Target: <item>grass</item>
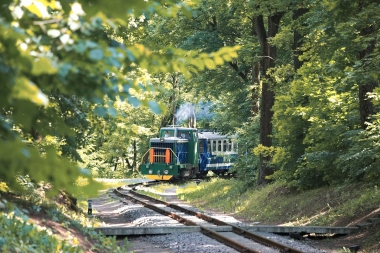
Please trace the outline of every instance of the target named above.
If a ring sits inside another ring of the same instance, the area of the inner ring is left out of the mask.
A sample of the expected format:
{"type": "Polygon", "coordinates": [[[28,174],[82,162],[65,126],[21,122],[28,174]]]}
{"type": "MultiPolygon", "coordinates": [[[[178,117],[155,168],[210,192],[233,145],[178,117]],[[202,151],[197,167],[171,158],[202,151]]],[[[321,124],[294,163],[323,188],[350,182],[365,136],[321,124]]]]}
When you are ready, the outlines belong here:
{"type": "Polygon", "coordinates": [[[166,201],[166,198],[158,193],[152,192],[154,191],[150,191],[147,189],[145,190],[137,190],[138,193],[154,198],[162,201],[166,201]]]}
{"type": "Polygon", "coordinates": [[[264,187],[248,188],[243,186],[240,182],[233,179],[214,179],[209,182],[204,182],[199,185],[192,183],[187,184],[185,188],[179,188],[177,192],[180,198],[194,203],[200,208],[210,208],[227,213],[233,214],[245,219],[270,224],[278,224],[283,223],[286,219],[286,224],[297,225],[336,225],[342,222],[342,218],[354,218],[377,208],[380,201],[380,191],[376,186],[350,185],[338,187],[327,187],[301,192],[289,190],[280,183],[271,184],[264,187]]]}
{"type": "MultiPolygon", "coordinates": [[[[208,182],[203,182],[197,186],[195,183],[189,183],[185,187],[177,189],[178,197],[189,202],[201,209],[210,209],[225,213],[250,222],[260,222],[261,224],[284,225],[335,226],[353,226],[357,223],[364,221],[376,213],[380,213],[380,191],[377,186],[359,184],[343,185],[335,187],[326,187],[305,191],[297,191],[286,188],[283,184],[278,182],[262,187],[247,187],[243,185],[238,181],[234,179],[213,179],[208,182]]],[[[380,232],[372,233],[365,241],[365,247],[370,250],[360,252],[379,252],[380,248],[380,232]]]]}

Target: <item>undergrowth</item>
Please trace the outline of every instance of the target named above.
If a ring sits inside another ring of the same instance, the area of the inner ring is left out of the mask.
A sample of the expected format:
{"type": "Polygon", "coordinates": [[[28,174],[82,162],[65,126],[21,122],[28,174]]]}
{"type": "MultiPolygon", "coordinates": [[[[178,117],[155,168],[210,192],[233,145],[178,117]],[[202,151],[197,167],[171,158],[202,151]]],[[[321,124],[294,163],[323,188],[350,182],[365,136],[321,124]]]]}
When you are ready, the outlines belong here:
{"type": "Polygon", "coordinates": [[[93,229],[101,223],[94,218],[88,217],[83,213],[77,213],[68,209],[63,205],[61,205],[40,195],[34,188],[20,195],[3,192],[7,190],[3,185],[0,189],[0,252],[34,252],[68,252],[73,253],[88,252],[89,249],[92,252],[125,252],[129,242],[125,239],[123,247],[117,245],[115,237],[104,237],[93,229]],[[56,224],[57,227],[66,231],[63,236],[56,233],[55,228],[44,224],[56,224]],[[90,242],[91,248],[86,250],[82,246],[80,242],[83,236],[86,242],[90,242]],[[41,224],[37,224],[31,217],[39,216],[41,219],[41,224]],[[81,235],[81,239],[71,235],[74,230],[81,235]]]}
{"type": "Polygon", "coordinates": [[[287,188],[279,182],[262,187],[250,187],[244,186],[241,182],[234,179],[214,179],[209,182],[203,182],[198,185],[194,183],[187,184],[186,187],[178,188],[177,192],[180,198],[195,204],[200,208],[212,208],[227,213],[235,214],[242,218],[253,221],[257,220],[263,223],[272,224],[279,224],[285,220],[287,224],[298,225],[335,225],[341,223],[343,218],[351,218],[378,208],[380,201],[380,191],[377,186],[355,185],[346,185],[338,187],[327,187],[306,191],[295,191],[287,188]]]}
{"type": "MultiPolygon", "coordinates": [[[[380,191],[378,187],[374,185],[356,184],[344,185],[333,187],[326,187],[305,191],[298,191],[287,188],[282,183],[278,182],[261,187],[247,187],[239,181],[234,179],[215,179],[200,184],[190,183],[182,188],[178,188],[177,192],[180,199],[190,202],[194,205],[201,209],[211,209],[233,215],[238,218],[251,222],[259,222],[260,224],[283,225],[298,226],[296,225],[323,226],[354,226],[353,222],[364,221],[374,213],[380,213],[379,202],[380,204],[380,191]]],[[[373,241],[368,247],[380,248],[380,233],[376,233],[369,241],[373,241]]]]}

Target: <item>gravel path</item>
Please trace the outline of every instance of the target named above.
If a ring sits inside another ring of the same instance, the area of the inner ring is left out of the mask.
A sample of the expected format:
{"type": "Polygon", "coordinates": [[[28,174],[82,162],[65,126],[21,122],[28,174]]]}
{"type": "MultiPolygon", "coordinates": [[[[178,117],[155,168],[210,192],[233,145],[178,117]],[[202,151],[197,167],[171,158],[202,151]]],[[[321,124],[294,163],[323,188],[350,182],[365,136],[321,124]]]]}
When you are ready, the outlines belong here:
{"type": "MultiPolygon", "coordinates": [[[[115,195],[111,191],[93,200],[93,206],[96,216],[103,220],[105,226],[160,226],[164,225],[173,226],[185,226],[166,216],[163,222],[163,216],[138,204],[123,200],[125,204],[115,195]]],[[[197,252],[201,253],[228,252],[237,252],[237,251],[220,243],[217,241],[206,236],[201,233],[173,233],[173,234],[153,236],[140,236],[127,238],[133,245],[128,249],[138,253],[150,252],[171,253],[189,253],[197,252]]],[[[260,235],[297,249],[301,250],[308,253],[323,253],[325,252],[311,246],[312,240],[297,241],[284,236],[268,233],[256,232],[260,235]]],[[[236,225],[246,225],[230,216],[208,213],[207,214],[236,225]]],[[[172,201],[177,204],[181,203],[187,207],[189,205],[177,199],[175,194],[170,189],[166,197],[168,202],[172,201]]],[[[201,212],[195,208],[194,210],[201,212]]],[[[262,252],[269,252],[268,250],[262,252]]]]}

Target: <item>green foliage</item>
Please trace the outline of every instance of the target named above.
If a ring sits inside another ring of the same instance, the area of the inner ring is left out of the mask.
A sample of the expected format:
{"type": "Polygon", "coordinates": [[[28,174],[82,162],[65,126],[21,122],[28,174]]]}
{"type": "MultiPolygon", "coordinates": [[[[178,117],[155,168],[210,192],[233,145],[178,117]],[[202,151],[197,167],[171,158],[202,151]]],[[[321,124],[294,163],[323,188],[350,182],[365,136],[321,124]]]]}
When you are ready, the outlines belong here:
{"type": "MultiPolygon", "coordinates": [[[[128,146],[142,136],[140,122],[126,124],[122,119],[124,112],[117,112],[117,101],[126,101],[135,107],[142,106],[157,114],[165,112],[165,102],[154,101],[154,96],[140,96],[139,94],[151,91],[160,84],[149,85],[149,80],[139,82],[143,75],[134,73],[139,69],[150,73],[165,72],[181,72],[186,76],[199,70],[212,69],[237,56],[238,47],[221,48],[217,51],[208,53],[192,52],[171,47],[163,47],[151,49],[133,40],[123,40],[123,33],[131,32],[132,36],[139,36],[135,29],[141,27],[146,18],[157,14],[169,17],[176,16],[179,11],[185,15],[190,15],[189,6],[195,2],[180,3],[172,0],[163,5],[158,2],[133,1],[123,5],[117,10],[106,1],[99,0],[97,4],[86,1],[66,1],[62,3],[42,1],[30,2],[16,1],[7,1],[2,5],[0,23],[0,77],[2,81],[0,88],[0,144],[2,154],[0,158],[0,177],[11,189],[21,189],[15,179],[16,175],[30,175],[34,180],[51,182],[53,191],[64,187],[68,191],[74,193],[78,189],[71,184],[80,176],[85,177],[75,162],[83,159],[78,151],[88,148],[87,152],[93,148],[113,157],[124,155],[128,146]],[[108,120],[112,122],[105,131],[119,133],[108,140],[103,151],[99,137],[105,134],[94,131],[98,122],[104,122],[108,120]],[[100,145],[88,142],[88,136],[92,140],[99,141],[100,145]],[[117,137],[128,135],[128,139],[117,137]]],[[[93,192],[97,188],[89,188],[87,192],[93,192]]],[[[132,116],[134,112],[130,109],[128,113],[132,116]]],[[[99,160],[108,158],[99,156],[99,160]]],[[[131,167],[136,167],[136,160],[131,167]]]]}
{"type": "Polygon", "coordinates": [[[215,209],[222,211],[227,211],[237,213],[241,210],[241,206],[244,201],[240,196],[248,189],[247,185],[243,184],[239,181],[233,180],[213,179],[209,182],[203,182],[197,186],[194,182],[187,185],[183,188],[178,188],[177,193],[179,197],[184,200],[193,200],[197,199],[202,201],[196,201],[195,204],[199,207],[203,208],[207,208],[212,206],[215,209]],[[207,191],[208,193],[207,195],[203,194],[207,191]]]}
{"type": "Polygon", "coordinates": [[[380,192],[377,186],[366,185],[362,184],[356,184],[332,187],[323,187],[316,189],[305,191],[295,191],[285,186],[285,182],[278,182],[261,187],[248,187],[239,180],[232,180],[216,179],[209,182],[203,182],[198,185],[192,183],[183,188],[177,188],[177,194],[184,200],[194,203],[201,209],[214,209],[228,213],[232,213],[237,217],[247,220],[270,224],[280,224],[292,226],[332,226],[342,221],[347,222],[347,218],[357,219],[359,217],[364,217],[378,208],[378,202],[380,198],[380,192]]]}
{"type": "Polygon", "coordinates": [[[349,182],[356,181],[361,179],[363,180],[376,182],[380,176],[378,156],[380,139],[379,132],[379,115],[376,115],[373,123],[368,126],[365,131],[361,130],[347,132],[345,135],[346,152],[339,155],[334,164],[347,176],[346,181],[349,182]]]}
{"type": "Polygon", "coordinates": [[[97,242],[92,249],[97,251],[124,252],[128,244],[127,240],[124,241],[125,245],[123,247],[117,246],[116,237],[104,237],[93,230],[93,228],[96,224],[93,220],[68,210],[62,206],[58,206],[53,202],[41,197],[34,191],[32,186],[27,194],[25,194],[15,202],[8,202],[9,197],[3,196],[0,202],[1,215],[0,216],[0,226],[3,228],[0,232],[0,248],[1,252],[79,252],[85,252],[77,237],[70,236],[65,238],[55,233],[54,229],[45,225],[45,219],[40,224],[36,224],[29,219],[28,214],[33,213],[38,216],[46,214],[53,220],[47,224],[55,223],[66,231],[69,236],[74,228],[77,232],[82,233],[92,241],[97,242]]]}
{"type": "Polygon", "coordinates": [[[239,154],[238,159],[231,171],[232,172],[236,173],[237,177],[245,184],[250,185],[255,185],[257,178],[257,169],[259,166],[259,157],[252,152],[254,148],[258,145],[259,129],[259,117],[252,118],[252,122],[244,123],[240,128],[236,128],[236,133],[238,137],[238,150],[239,154]]]}
{"type": "MultiPolygon", "coordinates": [[[[370,52],[371,44],[376,40],[377,32],[370,32],[375,18],[374,10],[378,8],[373,1],[367,1],[360,4],[337,0],[320,2],[310,5],[307,12],[297,20],[287,25],[296,27],[302,36],[302,43],[299,49],[301,53],[299,59],[304,62],[299,70],[290,79],[286,77],[281,69],[272,70],[272,75],[281,85],[276,89],[277,95],[274,110],[274,134],[276,150],[272,163],[278,168],[272,178],[285,179],[289,185],[302,188],[309,188],[341,183],[343,181],[350,182],[356,180],[377,180],[378,170],[371,166],[377,155],[371,151],[375,149],[376,138],[374,138],[378,123],[375,115],[368,119],[369,128],[359,130],[360,126],[359,87],[369,82],[373,82],[377,87],[379,82],[378,76],[373,66],[377,66],[378,52],[377,48],[370,52]],[[363,59],[359,57],[366,49],[368,52],[363,59]]],[[[282,43],[288,32],[288,27],[275,39],[275,43],[282,43]]],[[[376,106],[377,89],[369,94],[376,106]]],[[[373,107],[376,114],[379,108],[373,107]]]]}
{"type": "Polygon", "coordinates": [[[256,177],[259,154],[272,156],[271,162],[276,171],[272,179],[286,180],[290,186],[308,188],[338,183],[342,180],[374,180],[378,179],[377,148],[379,81],[377,67],[380,63],[377,26],[379,7],[376,1],[345,1],[341,0],[312,2],[293,0],[269,3],[238,1],[231,2],[205,1],[168,1],[164,4],[159,1],[130,1],[116,9],[107,1],[66,1],[62,3],[41,1],[41,5],[9,0],[5,2],[0,12],[0,109],[1,179],[7,182],[12,189],[19,189],[15,176],[28,175],[36,180],[51,181],[55,188],[64,187],[74,193],[78,187],[66,186],[86,173],[101,176],[136,174],[142,152],[160,125],[170,124],[176,109],[183,103],[212,102],[214,118],[201,123],[205,126],[226,133],[238,133],[240,137],[241,156],[236,169],[242,178],[252,182],[256,177]],[[268,42],[277,49],[276,67],[268,70],[276,97],[273,112],[273,147],[261,148],[258,144],[260,122],[257,114],[260,102],[261,82],[253,70],[262,59],[262,49],[252,23],[256,15],[267,16],[280,11],[284,12],[279,33],[268,42]],[[366,129],[361,129],[358,89],[371,82],[376,87],[367,94],[374,104],[374,111],[366,129]],[[297,70],[292,60],[296,52],[303,64],[297,70]],[[305,7],[304,14],[293,21],[294,13],[305,7]],[[300,34],[300,41],[294,41],[294,30],[300,34]]]}
{"type": "Polygon", "coordinates": [[[69,243],[64,242],[66,241],[61,241],[50,235],[48,231],[40,231],[35,227],[21,220],[21,221],[15,216],[10,216],[0,215],[0,223],[2,226],[0,248],[2,252],[35,252],[39,250],[51,252],[83,252],[77,247],[73,246],[69,243]]]}

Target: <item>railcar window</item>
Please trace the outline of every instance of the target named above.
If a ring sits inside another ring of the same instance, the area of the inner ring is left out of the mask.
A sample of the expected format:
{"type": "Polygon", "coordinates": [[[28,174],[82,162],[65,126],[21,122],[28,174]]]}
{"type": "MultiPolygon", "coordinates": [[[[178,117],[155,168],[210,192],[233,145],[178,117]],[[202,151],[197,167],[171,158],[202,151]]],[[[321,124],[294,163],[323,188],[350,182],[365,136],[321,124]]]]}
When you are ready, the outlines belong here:
{"type": "Polygon", "coordinates": [[[227,145],[227,140],[223,140],[222,143],[223,141],[223,150],[221,151],[225,152],[228,151],[227,147],[228,143],[227,145]]]}
{"type": "Polygon", "coordinates": [[[232,141],[230,139],[228,142],[227,151],[229,152],[233,151],[232,141]]]}
{"type": "Polygon", "coordinates": [[[200,153],[204,153],[205,150],[203,149],[205,148],[204,145],[204,140],[201,140],[199,143],[199,145],[200,153]]]}
{"type": "Polygon", "coordinates": [[[212,149],[213,153],[215,151],[217,151],[217,145],[216,141],[212,141],[212,149]]]}
{"type": "Polygon", "coordinates": [[[218,150],[216,151],[223,151],[221,150],[222,146],[221,142],[219,139],[218,144],[218,150]]]}

